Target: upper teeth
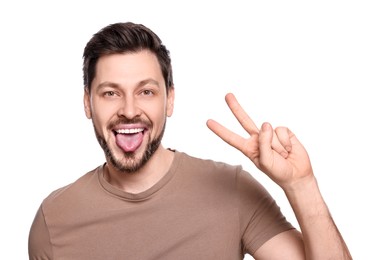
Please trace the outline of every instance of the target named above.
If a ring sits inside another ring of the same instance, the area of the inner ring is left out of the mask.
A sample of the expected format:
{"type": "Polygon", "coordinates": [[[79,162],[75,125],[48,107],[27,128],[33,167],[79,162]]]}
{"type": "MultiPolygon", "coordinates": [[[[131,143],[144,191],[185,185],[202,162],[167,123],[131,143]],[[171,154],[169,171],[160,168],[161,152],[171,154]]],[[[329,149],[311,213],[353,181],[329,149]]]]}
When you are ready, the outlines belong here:
{"type": "Polygon", "coordinates": [[[122,134],[132,134],[141,132],[145,129],[141,128],[133,128],[131,129],[122,129],[116,130],[117,133],[122,134]]]}

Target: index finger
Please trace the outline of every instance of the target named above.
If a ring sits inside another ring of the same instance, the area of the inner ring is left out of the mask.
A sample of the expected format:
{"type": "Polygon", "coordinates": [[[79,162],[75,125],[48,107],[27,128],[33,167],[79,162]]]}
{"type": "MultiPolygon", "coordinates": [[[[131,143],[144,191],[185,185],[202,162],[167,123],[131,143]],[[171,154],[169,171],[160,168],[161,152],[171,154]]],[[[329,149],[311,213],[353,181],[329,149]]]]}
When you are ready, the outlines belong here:
{"type": "Polygon", "coordinates": [[[245,142],[246,140],[242,137],[223,126],[217,122],[211,119],[206,122],[206,124],[211,131],[212,131],[224,141],[242,152],[246,151],[245,150],[245,142]]]}
{"type": "Polygon", "coordinates": [[[250,135],[257,134],[259,133],[259,129],[241,106],[234,95],[235,94],[229,93],[225,96],[225,98],[226,102],[232,112],[238,121],[241,125],[250,135]]]}

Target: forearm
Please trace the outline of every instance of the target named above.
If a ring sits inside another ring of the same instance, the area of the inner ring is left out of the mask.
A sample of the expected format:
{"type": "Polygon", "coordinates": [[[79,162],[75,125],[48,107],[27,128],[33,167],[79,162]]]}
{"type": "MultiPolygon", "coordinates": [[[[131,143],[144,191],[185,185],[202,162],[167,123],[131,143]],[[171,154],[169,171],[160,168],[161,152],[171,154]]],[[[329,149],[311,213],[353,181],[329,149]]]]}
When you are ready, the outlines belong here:
{"type": "Polygon", "coordinates": [[[290,203],[295,213],[296,217],[301,229],[305,246],[306,259],[352,259],[349,251],[340,233],[333,220],[321,194],[315,178],[312,177],[302,183],[296,184],[292,188],[284,189],[290,203]]]}

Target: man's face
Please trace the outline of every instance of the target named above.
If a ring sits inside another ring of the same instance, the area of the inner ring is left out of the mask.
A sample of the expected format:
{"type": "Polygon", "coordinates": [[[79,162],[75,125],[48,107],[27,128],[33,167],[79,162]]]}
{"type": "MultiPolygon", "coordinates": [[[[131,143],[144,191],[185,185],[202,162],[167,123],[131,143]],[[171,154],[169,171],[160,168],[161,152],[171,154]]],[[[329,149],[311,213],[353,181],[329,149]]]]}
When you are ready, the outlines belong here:
{"type": "Polygon", "coordinates": [[[167,96],[165,83],[157,57],[149,51],[145,50],[134,53],[105,55],[99,59],[96,68],[96,75],[91,86],[91,94],[85,91],[84,100],[86,116],[92,119],[97,138],[106,155],[107,161],[120,171],[125,172],[135,172],[143,166],[159,147],[164,131],[167,116],[171,116],[173,111],[174,93],[172,88],[167,96]]]}

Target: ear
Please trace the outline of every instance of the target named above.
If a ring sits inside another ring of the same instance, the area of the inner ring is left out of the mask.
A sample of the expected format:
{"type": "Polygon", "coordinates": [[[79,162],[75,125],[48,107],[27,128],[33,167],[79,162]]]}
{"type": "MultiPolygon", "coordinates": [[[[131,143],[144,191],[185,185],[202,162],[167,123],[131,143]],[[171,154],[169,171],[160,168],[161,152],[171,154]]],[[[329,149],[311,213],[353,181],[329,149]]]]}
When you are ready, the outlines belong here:
{"type": "Polygon", "coordinates": [[[86,88],[85,87],[84,94],[84,107],[85,113],[87,118],[90,119],[92,118],[91,108],[91,104],[89,90],[86,88]]]}
{"type": "Polygon", "coordinates": [[[171,117],[173,113],[174,105],[175,94],[174,90],[174,86],[171,86],[169,90],[167,96],[167,113],[166,113],[168,117],[171,117]]]}

